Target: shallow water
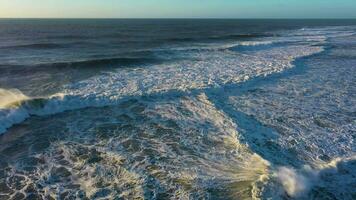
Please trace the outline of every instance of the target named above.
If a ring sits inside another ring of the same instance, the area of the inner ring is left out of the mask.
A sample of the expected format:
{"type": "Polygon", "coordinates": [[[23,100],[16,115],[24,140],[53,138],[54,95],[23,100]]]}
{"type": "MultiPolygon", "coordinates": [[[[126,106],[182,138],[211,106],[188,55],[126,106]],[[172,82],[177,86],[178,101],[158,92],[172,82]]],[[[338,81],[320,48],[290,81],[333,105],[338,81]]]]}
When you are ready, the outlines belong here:
{"type": "Polygon", "coordinates": [[[58,21],[1,21],[1,43],[0,90],[0,171],[0,199],[247,199],[356,199],[355,114],[355,85],[356,49],[355,22],[349,21],[243,21],[183,21],[178,20],[156,21],[58,21]],[[29,27],[31,31],[21,35],[18,31],[29,27]],[[75,30],[71,27],[82,27],[75,30]]]}

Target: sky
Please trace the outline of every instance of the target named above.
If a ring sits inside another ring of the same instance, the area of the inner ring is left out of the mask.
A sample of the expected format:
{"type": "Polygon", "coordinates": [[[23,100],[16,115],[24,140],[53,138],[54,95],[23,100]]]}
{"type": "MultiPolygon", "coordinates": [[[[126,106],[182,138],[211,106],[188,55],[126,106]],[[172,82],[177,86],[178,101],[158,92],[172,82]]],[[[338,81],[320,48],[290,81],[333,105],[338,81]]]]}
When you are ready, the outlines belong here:
{"type": "Polygon", "coordinates": [[[356,0],[0,0],[0,18],[356,18],[356,0]]]}

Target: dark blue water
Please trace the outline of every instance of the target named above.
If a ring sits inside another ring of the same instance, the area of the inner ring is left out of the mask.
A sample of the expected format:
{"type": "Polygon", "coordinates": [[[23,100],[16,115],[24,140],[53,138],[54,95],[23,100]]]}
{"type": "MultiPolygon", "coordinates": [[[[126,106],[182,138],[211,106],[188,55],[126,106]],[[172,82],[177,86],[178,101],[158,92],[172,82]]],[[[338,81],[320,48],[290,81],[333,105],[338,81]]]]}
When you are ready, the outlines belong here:
{"type": "Polygon", "coordinates": [[[18,20],[0,20],[0,134],[0,199],[86,199],[341,199],[355,199],[355,112],[356,20],[133,20],[18,20]]]}

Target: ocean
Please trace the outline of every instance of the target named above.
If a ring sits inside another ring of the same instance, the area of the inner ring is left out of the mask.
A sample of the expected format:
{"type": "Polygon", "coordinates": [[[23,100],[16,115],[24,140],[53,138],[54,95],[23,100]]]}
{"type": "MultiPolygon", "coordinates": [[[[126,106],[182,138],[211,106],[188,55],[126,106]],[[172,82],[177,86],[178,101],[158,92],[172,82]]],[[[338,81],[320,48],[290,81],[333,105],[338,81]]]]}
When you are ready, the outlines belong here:
{"type": "Polygon", "coordinates": [[[247,199],[329,199],[352,200],[356,198],[356,20],[323,20],[185,19],[0,19],[0,199],[247,199]]]}

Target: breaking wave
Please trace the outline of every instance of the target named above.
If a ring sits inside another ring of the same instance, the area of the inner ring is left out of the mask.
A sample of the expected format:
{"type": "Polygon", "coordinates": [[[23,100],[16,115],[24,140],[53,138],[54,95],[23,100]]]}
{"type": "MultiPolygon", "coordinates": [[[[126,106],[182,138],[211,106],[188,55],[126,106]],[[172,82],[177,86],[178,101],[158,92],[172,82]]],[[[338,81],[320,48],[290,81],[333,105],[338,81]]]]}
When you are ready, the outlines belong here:
{"type": "MultiPolygon", "coordinates": [[[[35,146],[34,151],[29,159],[19,159],[10,154],[4,155],[5,159],[11,161],[16,160],[17,165],[9,164],[6,176],[5,184],[11,187],[21,181],[13,191],[7,192],[8,197],[20,193],[28,197],[31,193],[30,187],[39,196],[45,199],[67,196],[81,199],[85,197],[92,199],[103,197],[110,199],[117,197],[125,198],[154,199],[162,196],[166,199],[197,199],[209,197],[215,199],[223,195],[229,199],[254,199],[259,197],[259,190],[268,175],[269,162],[249,150],[248,146],[240,142],[236,126],[229,117],[219,110],[215,106],[204,93],[194,95],[186,95],[175,98],[168,97],[137,98],[108,107],[69,111],[64,115],[52,119],[60,123],[64,118],[66,130],[62,132],[64,124],[48,123],[47,119],[32,118],[29,123],[33,124],[26,137],[37,136],[31,146],[35,146]],[[52,137],[47,131],[53,131],[61,136],[57,139],[48,144],[47,139],[52,137]],[[40,128],[44,132],[42,136],[35,135],[40,128]],[[104,118],[102,114],[93,114],[98,112],[106,113],[104,118]],[[38,152],[38,148],[42,149],[44,145],[45,150],[38,152]],[[93,129],[93,121],[96,125],[93,129]]],[[[10,144],[0,149],[2,154],[6,148],[12,148],[10,144]]]]}
{"type": "Polygon", "coordinates": [[[321,189],[324,188],[330,189],[335,193],[337,199],[352,199],[352,183],[355,183],[356,179],[356,169],[355,171],[356,163],[356,155],[345,158],[337,158],[327,163],[320,163],[315,166],[311,167],[306,165],[301,169],[296,170],[296,169],[288,167],[279,167],[275,174],[278,180],[283,187],[285,192],[291,197],[298,198],[311,198],[311,196],[320,196],[320,193],[326,192],[321,189]]]}
{"type": "MultiPolygon", "coordinates": [[[[324,41],[335,34],[303,29],[296,33],[266,41],[251,41],[208,47],[208,51],[183,50],[179,53],[189,58],[168,63],[151,65],[144,68],[132,67],[104,73],[82,81],[67,85],[61,93],[43,97],[30,97],[15,89],[0,89],[0,133],[4,133],[11,125],[20,123],[32,115],[39,116],[67,112],[54,118],[48,117],[32,117],[20,128],[27,136],[15,137],[0,148],[0,153],[5,158],[0,167],[5,168],[3,187],[9,190],[1,197],[36,196],[46,199],[57,198],[126,198],[217,199],[223,196],[227,199],[259,199],[266,196],[275,199],[352,199],[355,180],[356,157],[347,155],[343,158],[332,159],[326,155],[324,151],[318,151],[319,157],[301,153],[297,155],[289,148],[275,145],[267,133],[259,130],[262,126],[242,117],[235,119],[227,109],[234,113],[234,99],[232,90],[239,90],[235,84],[259,77],[280,72],[292,67],[297,59],[324,51],[324,41]],[[238,45],[253,47],[247,52],[229,48],[238,45]],[[299,163],[298,156],[309,157],[318,161],[299,163]],[[263,143],[258,150],[255,145],[260,139],[263,143]],[[244,138],[245,128],[252,138],[244,138]],[[220,108],[220,104],[226,104],[233,107],[220,108]],[[284,153],[291,155],[293,161],[289,161],[284,153]],[[26,158],[18,156],[26,151],[26,158]],[[87,107],[101,107],[97,108],[78,110],[87,107]],[[240,128],[240,122],[248,125],[240,128]],[[251,132],[248,126],[254,126],[251,132]]],[[[117,61],[101,59],[67,66],[109,65],[117,61]]],[[[288,97],[276,111],[295,112],[288,97]]],[[[263,107],[276,104],[273,98],[264,96],[267,103],[248,102],[249,105],[256,103],[263,107]]],[[[315,116],[314,121],[319,127],[332,127],[329,122],[315,116]]],[[[244,114],[252,116],[253,113],[267,113],[269,118],[271,113],[256,110],[248,112],[241,110],[244,114]]],[[[313,141],[312,137],[304,138],[299,130],[295,138],[313,141]]],[[[293,89],[284,91],[279,87],[275,87],[284,95],[293,89]]],[[[10,129],[8,134],[17,133],[18,128],[10,129]]],[[[298,142],[287,138],[287,142],[294,145],[298,142]]],[[[304,101],[302,106],[313,112],[304,101]]],[[[277,122],[283,124],[282,116],[277,122]]],[[[274,98],[283,99],[274,94],[274,98]]],[[[304,81],[300,77],[296,81],[304,81]]],[[[320,103],[318,109],[323,108],[320,103]]]]}
{"type": "MultiPolygon", "coordinates": [[[[184,60],[171,63],[153,65],[147,68],[120,69],[120,71],[103,74],[71,85],[67,85],[63,92],[47,97],[22,99],[22,104],[16,108],[3,108],[0,110],[1,116],[1,132],[3,132],[12,125],[20,122],[31,115],[43,115],[52,114],[68,110],[90,107],[113,105],[124,99],[134,96],[138,96],[177,91],[187,92],[191,90],[222,87],[227,84],[232,84],[242,82],[252,78],[279,72],[291,67],[294,60],[301,57],[308,56],[323,51],[322,45],[314,45],[324,43],[326,36],[323,38],[317,37],[313,38],[312,32],[309,30],[307,38],[296,36],[295,42],[287,45],[268,48],[243,54],[227,49],[225,51],[197,52],[188,52],[192,60],[184,60]],[[309,43],[305,44],[304,39],[308,39],[309,43]]],[[[138,62],[143,60],[119,58],[117,59],[107,59],[81,62],[69,64],[66,63],[58,65],[68,65],[87,66],[97,64],[126,63],[138,62]]],[[[269,44],[271,41],[253,41],[241,43],[244,45],[260,45],[269,44]]],[[[287,37],[292,40],[294,35],[287,37]]],[[[282,36],[281,41],[286,39],[282,36]]]]}

